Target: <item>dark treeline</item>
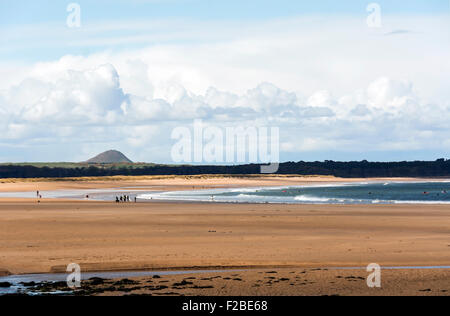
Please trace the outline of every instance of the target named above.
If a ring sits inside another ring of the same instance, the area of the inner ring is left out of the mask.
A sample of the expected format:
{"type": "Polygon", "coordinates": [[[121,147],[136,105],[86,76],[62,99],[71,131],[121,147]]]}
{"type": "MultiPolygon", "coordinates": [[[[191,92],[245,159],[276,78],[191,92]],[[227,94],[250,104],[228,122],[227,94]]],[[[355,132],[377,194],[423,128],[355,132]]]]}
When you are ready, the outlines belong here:
{"type": "MultiPolygon", "coordinates": [[[[104,165],[81,166],[75,168],[53,167],[38,167],[30,165],[11,165],[0,165],[0,178],[53,178],[76,177],[111,176],[168,175],[212,175],[216,174],[247,175],[260,173],[260,165],[255,164],[231,166],[201,166],[185,165],[179,166],[157,165],[140,166],[131,164],[126,166],[104,165]]],[[[327,175],[346,178],[387,177],[450,177],[450,160],[440,159],[435,161],[391,162],[370,162],[366,161],[354,162],[336,162],[332,161],[318,162],[288,162],[280,164],[277,174],[316,175],[327,175]]]]}

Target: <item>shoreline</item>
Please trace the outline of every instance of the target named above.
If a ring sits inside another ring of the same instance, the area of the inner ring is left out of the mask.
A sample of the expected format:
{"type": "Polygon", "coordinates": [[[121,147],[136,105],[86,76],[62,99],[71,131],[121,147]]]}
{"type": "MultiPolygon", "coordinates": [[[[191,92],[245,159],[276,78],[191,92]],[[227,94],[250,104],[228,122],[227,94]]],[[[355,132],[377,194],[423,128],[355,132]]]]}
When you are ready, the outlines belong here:
{"type": "Polygon", "coordinates": [[[266,175],[267,176],[256,175],[252,176],[184,176],[150,177],[144,176],[116,177],[69,178],[70,180],[63,178],[10,179],[0,179],[0,192],[32,192],[40,188],[40,191],[45,191],[59,189],[78,189],[82,190],[91,189],[116,189],[125,188],[131,186],[138,190],[149,190],[154,189],[163,190],[178,189],[185,190],[200,189],[258,187],[301,185],[345,183],[396,181],[403,182],[441,182],[450,181],[450,178],[445,177],[415,178],[341,178],[330,176],[266,175]]]}
{"type": "Polygon", "coordinates": [[[64,276],[50,280],[18,278],[9,280],[11,286],[5,290],[0,289],[0,295],[34,295],[97,296],[231,296],[247,297],[300,296],[440,296],[450,296],[450,271],[433,269],[425,270],[382,270],[380,288],[369,288],[366,283],[369,276],[366,271],[351,269],[344,270],[281,268],[282,269],[244,271],[240,270],[220,271],[181,271],[177,273],[166,274],[162,272],[137,275],[124,274],[95,276],[89,275],[82,279],[80,288],[74,289],[68,289],[64,276]]]}
{"type": "MultiPolygon", "coordinates": [[[[234,272],[232,271],[246,272],[266,270],[282,269],[333,270],[339,271],[351,270],[355,271],[360,270],[366,270],[366,267],[362,266],[341,266],[315,265],[299,264],[297,265],[263,265],[241,266],[188,266],[182,267],[178,266],[170,267],[159,267],[138,269],[130,268],[124,269],[84,270],[82,268],[82,275],[85,274],[118,274],[122,273],[127,274],[137,273],[135,274],[147,273],[152,274],[158,272],[173,272],[177,274],[189,273],[195,274],[193,273],[226,272],[234,272]]],[[[60,269],[59,267],[55,270],[47,272],[23,273],[13,274],[5,270],[0,271],[0,278],[8,277],[9,278],[35,276],[55,275],[62,275],[66,276],[69,273],[64,269],[60,269]]],[[[422,265],[404,266],[400,265],[396,266],[380,266],[381,270],[450,270],[450,264],[448,265],[439,266],[422,265]]]]}
{"type": "MultiPolygon", "coordinates": [[[[104,180],[116,177],[80,178],[73,178],[68,182],[57,179],[47,179],[44,183],[37,179],[16,179],[12,182],[0,182],[0,202],[51,201],[70,201],[111,202],[104,198],[95,198],[96,194],[105,196],[125,193],[137,196],[142,193],[153,194],[178,193],[186,191],[228,190],[239,189],[268,189],[329,187],[357,184],[374,184],[386,182],[391,183],[429,183],[450,182],[449,178],[340,178],[316,176],[276,175],[256,175],[251,177],[241,176],[188,176],[170,176],[164,177],[156,176],[152,177],[144,176],[117,177],[123,180],[104,180]],[[43,198],[39,199],[35,196],[17,196],[31,194],[37,191],[43,194],[43,198]],[[84,198],[87,193],[91,198],[84,198]],[[15,196],[6,196],[10,194],[15,196]]],[[[406,201],[398,200],[386,201],[382,200],[374,203],[367,199],[367,203],[335,202],[318,202],[266,201],[215,201],[196,199],[157,198],[153,199],[139,198],[139,203],[151,203],[155,202],[170,203],[181,203],[231,204],[259,204],[290,205],[300,204],[307,205],[350,205],[354,204],[367,205],[377,204],[384,205],[388,204],[397,205],[441,205],[450,204],[448,201],[406,201]]]]}

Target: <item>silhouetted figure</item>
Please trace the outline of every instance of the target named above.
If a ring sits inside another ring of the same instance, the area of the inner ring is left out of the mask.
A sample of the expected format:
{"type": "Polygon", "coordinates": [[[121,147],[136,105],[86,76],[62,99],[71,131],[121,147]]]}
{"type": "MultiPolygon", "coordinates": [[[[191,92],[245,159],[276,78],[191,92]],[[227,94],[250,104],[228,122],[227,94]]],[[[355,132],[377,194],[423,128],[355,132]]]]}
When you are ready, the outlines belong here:
{"type": "Polygon", "coordinates": [[[134,203],[137,203],[137,197],[134,197],[134,203]]]}
{"type": "Polygon", "coordinates": [[[120,202],[118,197],[116,195],[116,203],[119,203],[120,202]]]}
{"type": "Polygon", "coordinates": [[[120,196],[120,202],[123,202],[123,196],[120,196]]]}

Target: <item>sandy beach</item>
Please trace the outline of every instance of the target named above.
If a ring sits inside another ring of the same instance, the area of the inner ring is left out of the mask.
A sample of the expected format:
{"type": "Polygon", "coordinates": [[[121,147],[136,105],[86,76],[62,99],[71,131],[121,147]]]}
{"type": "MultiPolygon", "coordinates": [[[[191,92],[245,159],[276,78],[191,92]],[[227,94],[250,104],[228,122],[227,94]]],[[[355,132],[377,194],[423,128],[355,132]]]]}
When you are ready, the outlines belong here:
{"type": "MultiPolygon", "coordinates": [[[[83,271],[187,269],[221,269],[232,268],[250,270],[238,273],[247,286],[228,291],[218,291],[219,284],[198,294],[230,295],[261,294],[265,295],[332,294],[352,295],[345,278],[334,280],[338,276],[352,276],[351,272],[322,271],[321,277],[315,274],[315,286],[303,292],[295,285],[288,285],[277,291],[267,290],[253,291],[260,272],[265,274],[265,269],[276,269],[280,273],[297,275],[303,271],[315,268],[348,267],[363,267],[375,262],[383,266],[444,266],[450,264],[450,205],[280,205],[168,203],[163,202],[118,204],[109,202],[50,200],[1,199],[0,204],[0,273],[5,274],[64,272],[68,263],[79,263],[83,271]],[[329,282],[343,282],[343,287],[331,288],[329,282]]],[[[83,188],[107,188],[131,186],[159,190],[183,190],[215,187],[288,185],[317,182],[350,181],[346,179],[289,177],[285,178],[236,179],[232,178],[202,179],[162,179],[115,181],[14,182],[0,184],[0,191],[5,192],[83,188]]],[[[433,287],[442,291],[450,290],[450,276],[447,270],[402,270],[385,272],[397,284],[416,283],[415,292],[433,287]]],[[[368,273],[361,269],[357,277],[366,277],[368,273]]],[[[353,293],[364,295],[367,287],[353,293]]],[[[393,295],[392,288],[381,294],[393,295]]]]}

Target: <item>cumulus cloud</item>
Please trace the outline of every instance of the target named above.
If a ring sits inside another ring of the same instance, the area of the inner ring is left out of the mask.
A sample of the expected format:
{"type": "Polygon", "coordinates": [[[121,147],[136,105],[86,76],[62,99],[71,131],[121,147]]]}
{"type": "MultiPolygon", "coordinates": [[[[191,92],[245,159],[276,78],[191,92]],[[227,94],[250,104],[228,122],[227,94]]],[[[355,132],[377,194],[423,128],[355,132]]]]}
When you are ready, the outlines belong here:
{"type": "Polygon", "coordinates": [[[142,147],[141,160],[149,160],[142,156],[150,148],[159,148],[158,159],[167,161],[171,149],[170,130],[181,125],[188,125],[195,119],[203,119],[207,124],[223,128],[227,126],[239,124],[246,126],[266,124],[279,127],[283,139],[281,148],[288,152],[298,153],[328,149],[353,151],[357,149],[403,150],[420,148],[420,144],[434,137],[447,137],[450,132],[447,126],[448,111],[446,107],[424,103],[415,95],[413,84],[383,77],[376,79],[365,88],[361,88],[348,95],[335,98],[328,90],[320,90],[305,98],[267,82],[262,83],[242,94],[224,91],[211,87],[203,94],[195,94],[176,82],[170,83],[161,91],[151,85],[147,95],[137,95],[122,88],[122,78],[112,64],[104,64],[84,71],[67,69],[56,75],[57,80],[48,80],[28,78],[0,93],[0,113],[3,120],[1,142],[23,141],[29,144],[34,140],[58,143],[64,140],[81,143],[83,148],[92,141],[110,145],[121,141],[123,147],[135,152],[142,147]],[[151,97],[156,94],[163,97],[151,97]]]}
{"type": "Polygon", "coordinates": [[[3,99],[2,111],[9,113],[11,120],[18,123],[27,122],[37,124],[81,125],[98,123],[105,124],[115,123],[120,118],[121,106],[128,98],[120,87],[119,76],[112,65],[102,65],[94,69],[83,72],[70,70],[64,73],[64,78],[54,83],[41,81],[33,79],[27,79],[18,85],[9,89],[3,99]]]}
{"type": "Polygon", "coordinates": [[[388,78],[384,77],[376,80],[370,84],[367,90],[367,101],[369,106],[375,108],[380,108],[386,110],[394,110],[406,105],[409,102],[414,102],[415,98],[412,91],[412,84],[392,80],[388,78]]]}
{"type": "MultiPolygon", "coordinates": [[[[16,64],[3,61],[0,65],[0,143],[6,148],[2,154],[3,160],[82,160],[104,149],[116,148],[127,153],[136,160],[170,162],[171,130],[178,126],[189,126],[194,119],[203,119],[206,123],[220,127],[232,125],[255,126],[279,126],[282,146],[290,155],[283,159],[301,160],[308,152],[324,152],[322,158],[333,159],[333,151],[349,152],[346,159],[354,159],[356,153],[370,160],[370,152],[423,150],[433,154],[448,151],[441,146],[448,143],[450,132],[448,121],[450,111],[448,41],[443,41],[443,29],[438,20],[427,17],[408,19],[397,17],[384,21],[395,30],[407,29],[413,31],[406,36],[384,36],[389,30],[370,30],[361,26],[365,22],[360,19],[345,19],[300,17],[295,19],[222,26],[206,24],[190,26],[189,34],[183,33],[181,43],[175,40],[179,30],[170,29],[171,23],[164,24],[152,37],[175,38],[173,42],[150,45],[143,39],[143,47],[121,51],[100,50],[90,55],[64,55],[58,59],[26,64],[16,64]],[[60,153],[61,148],[74,148],[60,153]],[[32,150],[45,146],[46,150],[32,150]],[[20,151],[29,153],[22,157],[20,151]]],[[[102,39],[100,30],[88,28],[69,41],[84,48],[92,44],[81,44],[92,32],[102,39]]],[[[60,47],[65,33],[56,38],[52,48],[60,47]]],[[[122,26],[113,23],[114,30],[133,26],[124,22],[122,26]]]]}

